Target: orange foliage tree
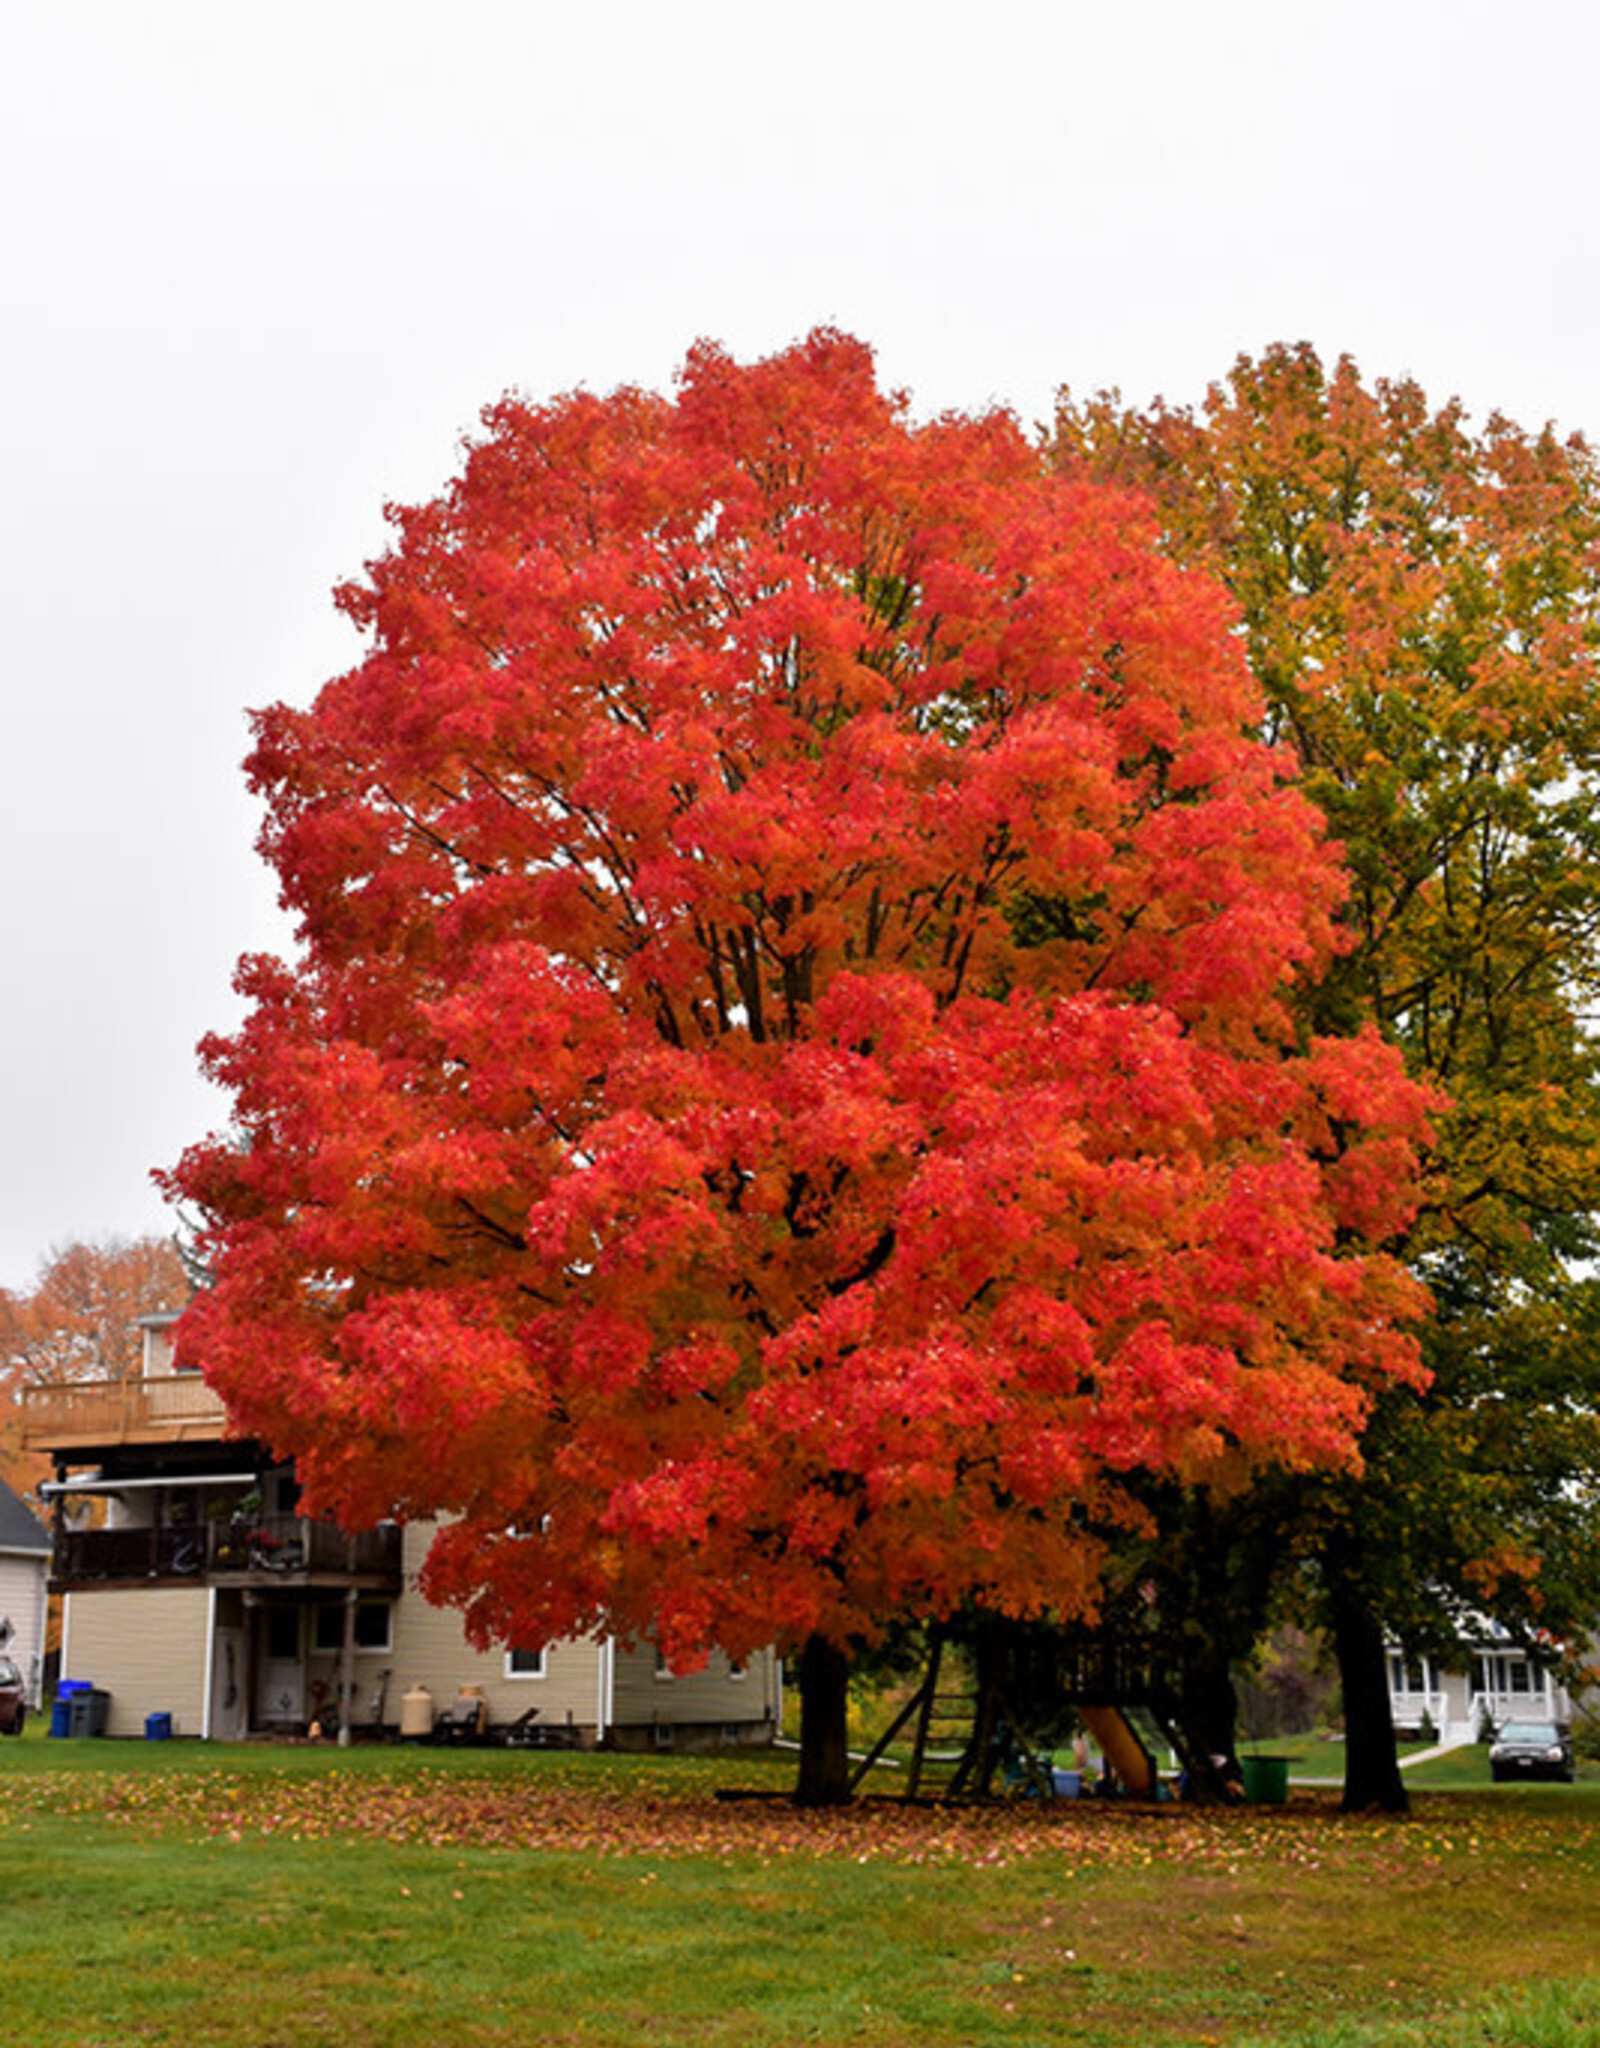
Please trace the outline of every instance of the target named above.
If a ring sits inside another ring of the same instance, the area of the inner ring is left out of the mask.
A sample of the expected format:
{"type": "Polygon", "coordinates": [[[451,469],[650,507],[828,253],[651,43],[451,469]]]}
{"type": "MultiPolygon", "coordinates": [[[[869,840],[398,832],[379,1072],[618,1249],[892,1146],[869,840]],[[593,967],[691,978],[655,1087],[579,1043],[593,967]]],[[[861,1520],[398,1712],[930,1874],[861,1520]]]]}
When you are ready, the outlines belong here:
{"type": "Polygon", "coordinates": [[[1284,759],[1247,736],[1261,710],[1218,588],[1161,560],[1144,512],[1117,494],[1049,479],[1008,416],[912,421],[858,342],[823,331],[750,367],[698,347],[671,399],[635,391],[494,406],[458,480],[434,503],[393,513],[397,542],[341,599],[371,651],[306,709],[263,712],[249,768],[301,952],[242,964],[248,1020],[204,1055],[235,1103],[237,1130],[188,1152],[170,1182],[199,1211],[213,1280],[179,1334],[247,1429],[296,1457],[310,1498],[350,1518],[443,1516],[425,1581],[484,1637],[652,1629],[675,1660],[772,1642],[801,1655],[804,1798],[841,1792],[845,1658],[899,1616],[1092,1614],[1106,1538],[1141,1516],[1132,1474],[1231,1490],[1258,1469],[1348,1463],[1375,1391],[1416,1373],[1414,1282],[1369,1245],[1404,1224],[1423,1099],[1377,1039],[1298,1039],[1285,999],[1327,960],[1342,874],[1284,759]]]}
{"type": "Polygon", "coordinates": [[[142,1343],[135,1319],[160,1308],[180,1309],[192,1291],[181,1259],[170,1238],[146,1236],[75,1243],[54,1249],[42,1260],[34,1286],[22,1294],[0,1289],[0,1414],[0,1473],[16,1486],[31,1485],[42,1473],[41,1461],[21,1452],[19,1398],[24,1387],[100,1378],[120,1378],[139,1371],[142,1343]]]}

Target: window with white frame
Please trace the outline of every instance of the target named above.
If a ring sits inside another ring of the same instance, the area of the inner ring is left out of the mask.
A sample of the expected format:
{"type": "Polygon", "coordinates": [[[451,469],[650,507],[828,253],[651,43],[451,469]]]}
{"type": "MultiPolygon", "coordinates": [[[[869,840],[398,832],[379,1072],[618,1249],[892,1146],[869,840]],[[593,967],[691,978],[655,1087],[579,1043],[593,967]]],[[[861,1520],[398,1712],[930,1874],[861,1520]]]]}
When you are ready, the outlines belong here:
{"type": "Polygon", "coordinates": [[[1495,1696],[1544,1694],[1548,1689],[1547,1675],[1536,1669],[1521,1652],[1484,1654],[1479,1660],[1479,1683],[1481,1692],[1495,1696]]]}
{"type": "Polygon", "coordinates": [[[1403,1653],[1396,1651],[1389,1654],[1389,1682],[1392,1695],[1426,1694],[1436,1689],[1436,1676],[1431,1660],[1427,1658],[1408,1659],[1403,1653]]]}
{"type": "Polygon", "coordinates": [[[511,1647],[505,1651],[504,1674],[507,1679],[518,1680],[543,1679],[546,1675],[546,1651],[542,1648],[511,1647]]]}

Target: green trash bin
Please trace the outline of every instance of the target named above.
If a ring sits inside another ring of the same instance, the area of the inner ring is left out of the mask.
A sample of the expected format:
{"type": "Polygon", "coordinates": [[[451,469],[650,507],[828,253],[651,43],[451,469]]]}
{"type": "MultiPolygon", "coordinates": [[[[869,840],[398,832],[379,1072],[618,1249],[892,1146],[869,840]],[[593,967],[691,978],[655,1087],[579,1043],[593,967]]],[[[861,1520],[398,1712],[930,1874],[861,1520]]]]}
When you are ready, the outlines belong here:
{"type": "Polygon", "coordinates": [[[1245,1797],[1249,1803],[1285,1803],[1288,1792],[1289,1758],[1281,1756],[1245,1755],[1240,1759],[1245,1797]]]}

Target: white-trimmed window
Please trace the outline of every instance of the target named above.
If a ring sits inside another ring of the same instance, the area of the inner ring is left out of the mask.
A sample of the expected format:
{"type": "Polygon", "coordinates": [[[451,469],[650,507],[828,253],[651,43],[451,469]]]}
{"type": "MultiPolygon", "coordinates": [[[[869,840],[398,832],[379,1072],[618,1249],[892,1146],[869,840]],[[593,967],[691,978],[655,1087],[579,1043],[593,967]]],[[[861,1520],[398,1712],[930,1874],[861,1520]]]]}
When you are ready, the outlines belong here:
{"type": "Polygon", "coordinates": [[[1397,1695],[1427,1694],[1438,1689],[1438,1679],[1431,1660],[1427,1658],[1407,1659],[1400,1651],[1390,1651],[1388,1658],[1390,1692],[1397,1695]]]}
{"type": "Polygon", "coordinates": [[[547,1676],[545,1649],[511,1647],[506,1650],[504,1661],[504,1675],[509,1680],[527,1680],[542,1679],[547,1676]]]}
{"type": "Polygon", "coordinates": [[[1536,1666],[1520,1651],[1484,1653],[1478,1661],[1479,1690],[1489,1697],[1528,1696],[1548,1697],[1550,1689],[1549,1675],[1536,1666]]]}

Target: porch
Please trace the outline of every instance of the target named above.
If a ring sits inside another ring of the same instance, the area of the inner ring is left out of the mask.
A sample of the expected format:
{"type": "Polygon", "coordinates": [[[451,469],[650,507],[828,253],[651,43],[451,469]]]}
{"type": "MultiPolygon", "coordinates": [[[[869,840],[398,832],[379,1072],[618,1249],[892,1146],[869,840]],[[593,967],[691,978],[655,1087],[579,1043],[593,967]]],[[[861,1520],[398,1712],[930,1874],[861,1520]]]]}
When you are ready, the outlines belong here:
{"type": "Polygon", "coordinates": [[[113,1582],[189,1581],[244,1588],[322,1585],[397,1593],[402,1581],[402,1531],[392,1524],[348,1534],[332,1523],[285,1515],[268,1515],[239,1520],[172,1522],[59,1531],[56,1543],[51,1587],[57,1591],[113,1582]]]}
{"type": "Polygon", "coordinates": [[[1446,1669],[1439,1661],[1425,1657],[1409,1659],[1396,1650],[1389,1653],[1389,1686],[1391,1713],[1397,1731],[1410,1737],[1429,1731],[1442,1746],[1457,1747],[1479,1740],[1485,1722],[1496,1729],[1510,1719],[1551,1719],[1564,1723],[1570,1719],[1570,1700],[1559,1680],[1520,1649],[1497,1647],[1474,1654],[1469,1669],[1446,1669]]]}

